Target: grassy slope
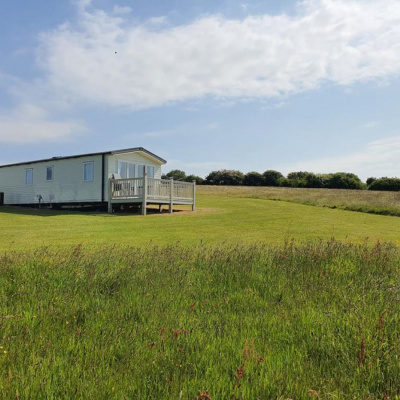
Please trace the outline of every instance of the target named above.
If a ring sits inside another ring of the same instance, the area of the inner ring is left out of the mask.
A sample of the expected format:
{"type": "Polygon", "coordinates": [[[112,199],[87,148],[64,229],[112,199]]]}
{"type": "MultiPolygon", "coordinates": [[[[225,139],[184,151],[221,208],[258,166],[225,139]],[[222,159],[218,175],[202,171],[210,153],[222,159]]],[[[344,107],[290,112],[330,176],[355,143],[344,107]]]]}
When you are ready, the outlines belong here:
{"type": "Polygon", "coordinates": [[[258,241],[273,243],[283,243],[285,239],[295,238],[303,240],[334,237],[340,240],[348,240],[354,242],[362,242],[368,237],[370,241],[391,241],[399,245],[400,218],[383,216],[310,206],[281,201],[272,201],[265,198],[249,198],[242,195],[226,193],[222,196],[214,189],[200,187],[198,191],[198,210],[194,213],[189,212],[148,216],[93,214],[16,209],[6,208],[0,209],[0,250],[35,248],[42,245],[67,246],[82,243],[86,245],[112,244],[146,245],[151,242],[159,244],[170,244],[180,242],[185,244],[206,243],[244,243],[258,241]]]}

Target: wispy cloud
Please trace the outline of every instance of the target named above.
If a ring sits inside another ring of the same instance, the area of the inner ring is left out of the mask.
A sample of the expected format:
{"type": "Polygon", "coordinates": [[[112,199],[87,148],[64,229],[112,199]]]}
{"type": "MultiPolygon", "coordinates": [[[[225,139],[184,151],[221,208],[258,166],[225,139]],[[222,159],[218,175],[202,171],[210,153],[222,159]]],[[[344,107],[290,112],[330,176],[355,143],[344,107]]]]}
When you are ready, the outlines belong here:
{"type": "Polygon", "coordinates": [[[370,129],[375,127],[379,125],[380,124],[376,121],[371,121],[369,122],[368,122],[362,125],[365,128],[370,129]]]}
{"type": "Polygon", "coordinates": [[[176,126],[170,129],[155,130],[142,132],[137,132],[130,134],[125,135],[124,139],[130,140],[135,139],[139,136],[139,137],[152,138],[164,138],[184,136],[189,133],[198,135],[205,134],[209,132],[215,132],[220,126],[219,122],[214,121],[209,123],[196,125],[196,127],[186,125],[176,126]]]}
{"type": "MultiPolygon", "coordinates": [[[[387,80],[400,74],[400,2],[396,0],[365,1],[357,0],[306,0],[300,3],[297,15],[260,15],[231,20],[219,15],[205,17],[184,25],[154,29],[146,21],[140,26],[122,12],[117,15],[94,9],[89,0],[76,0],[80,10],[78,24],[67,23],[42,35],[38,61],[46,76],[46,84],[56,93],[61,93],[74,101],[137,109],[153,107],[170,103],[209,96],[222,99],[267,98],[313,90],[327,83],[350,85],[356,82],[372,80],[387,80]]],[[[163,17],[152,22],[164,22],[163,17]]]]}
{"type": "Polygon", "coordinates": [[[132,12],[132,8],[128,7],[124,6],[126,7],[115,5],[113,8],[113,14],[120,15],[128,14],[132,12]]]}
{"type": "Polygon", "coordinates": [[[14,110],[6,110],[0,111],[0,143],[25,145],[26,144],[45,142],[62,142],[68,140],[72,137],[85,132],[86,129],[83,123],[78,121],[58,121],[51,118],[46,111],[34,105],[29,104],[25,104],[14,110]]]}
{"type": "Polygon", "coordinates": [[[355,173],[365,180],[367,178],[371,176],[377,177],[386,176],[396,176],[400,177],[400,169],[399,165],[400,153],[400,136],[396,136],[374,141],[369,143],[363,148],[356,152],[337,157],[329,157],[278,166],[282,172],[287,173],[293,171],[308,171],[318,173],[325,173],[342,171],[355,173]]]}

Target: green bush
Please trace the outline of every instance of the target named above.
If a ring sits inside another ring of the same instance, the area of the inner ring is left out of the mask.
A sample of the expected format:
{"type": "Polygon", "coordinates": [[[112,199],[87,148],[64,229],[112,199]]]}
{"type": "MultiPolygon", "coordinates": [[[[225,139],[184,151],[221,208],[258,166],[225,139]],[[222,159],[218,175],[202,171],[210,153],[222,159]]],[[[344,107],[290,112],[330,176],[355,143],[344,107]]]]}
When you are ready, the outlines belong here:
{"type": "Polygon", "coordinates": [[[250,172],[246,174],[243,181],[243,185],[248,186],[263,186],[264,184],[264,179],[263,175],[257,172],[250,172]]]}
{"type": "Polygon", "coordinates": [[[325,183],[324,187],[334,189],[364,189],[364,185],[360,179],[357,175],[350,173],[338,172],[331,174],[327,175],[326,183],[325,183]]]}
{"type": "Polygon", "coordinates": [[[368,188],[369,190],[386,191],[400,191],[400,180],[399,178],[395,178],[381,177],[383,178],[376,179],[369,184],[368,188]]]}
{"type": "Polygon", "coordinates": [[[230,185],[235,186],[243,184],[244,176],[242,172],[235,170],[220,170],[218,171],[212,171],[206,178],[206,183],[213,185],[230,185]]]}
{"type": "Polygon", "coordinates": [[[181,170],[175,169],[176,170],[172,170],[166,174],[162,175],[162,178],[165,179],[171,179],[171,178],[175,180],[185,181],[187,178],[186,174],[185,172],[181,170]]]}
{"type": "Polygon", "coordinates": [[[273,170],[268,170],[263,173],[264,181],[264,185],[267,186],[279,186],[279,179],[282,178],[283,178],[283,176],[280,172],[273,170]]]}
{"type": "Polygon", "coordinates": [[[187,182],[191,182],[195,181],[197,185],[200,185],[204,183],[204,179],[202,177],[192,174],[190,175],[188,175],[185,180],[187,182]]]}

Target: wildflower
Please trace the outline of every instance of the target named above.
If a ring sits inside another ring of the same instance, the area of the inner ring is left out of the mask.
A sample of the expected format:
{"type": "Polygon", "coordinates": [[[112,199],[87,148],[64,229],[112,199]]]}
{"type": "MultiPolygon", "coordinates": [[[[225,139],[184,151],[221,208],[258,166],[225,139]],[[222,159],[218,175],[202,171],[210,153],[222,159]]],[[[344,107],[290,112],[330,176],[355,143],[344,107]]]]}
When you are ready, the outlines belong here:
{"type": "Polygon", "coordinates": [[[67,326],[69,323],[69,321],[66,321],[67,326]]]}
{"type": "Polygon", "coordinates": [[[5,350],[2,352],[5,354],[7,354],[7,351],[5,350]]]}

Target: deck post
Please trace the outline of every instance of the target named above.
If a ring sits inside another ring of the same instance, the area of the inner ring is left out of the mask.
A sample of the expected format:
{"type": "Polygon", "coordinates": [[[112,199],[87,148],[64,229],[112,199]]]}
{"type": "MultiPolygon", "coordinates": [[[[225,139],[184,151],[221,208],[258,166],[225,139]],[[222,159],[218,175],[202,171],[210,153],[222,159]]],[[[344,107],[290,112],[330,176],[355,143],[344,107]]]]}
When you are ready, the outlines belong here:
{"type": "Polygon", "coordinates": [[[112,212],[112,191],[113,187],[112,182],[112,178],[110,178],[108,182],[108,213],[111,214],[112,212]]]}
{"type": "Polygon", "coordinates": [[[195,203],[196,187],[196,180],[193,180],[193,196],[192,211],[195,211],[195,203]]]}
{"type": "Polygon", "coordinates": [[[174,182],[173,178],[170,178],[170,199],[169,212],[172,213],[173,211],[173,204],[174,182]]]}
{"type": "Polygon", "coordinates": [[[142,215],[146,216],[146,208],[148,192],[148,184],[147,179],[146,168],[144,165],[143,170],[143,195],[142,210],[142,215]]]}

